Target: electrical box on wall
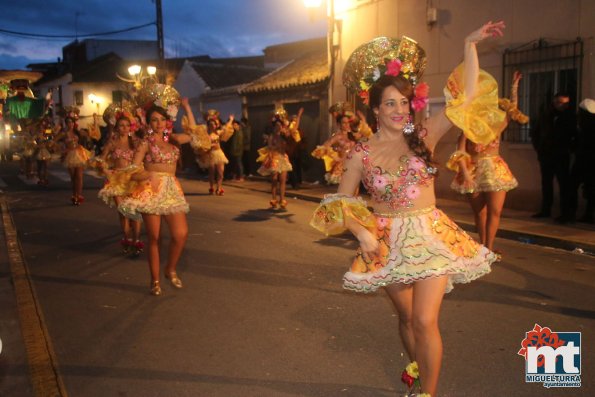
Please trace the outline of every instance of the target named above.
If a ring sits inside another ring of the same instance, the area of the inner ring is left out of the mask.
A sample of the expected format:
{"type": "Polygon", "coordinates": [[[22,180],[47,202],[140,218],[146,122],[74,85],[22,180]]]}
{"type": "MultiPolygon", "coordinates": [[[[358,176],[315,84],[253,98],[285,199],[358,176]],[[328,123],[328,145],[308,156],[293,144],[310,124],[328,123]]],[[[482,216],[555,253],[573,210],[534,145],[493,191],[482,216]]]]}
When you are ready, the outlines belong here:
{"type": "Polygon", "coordinates": [[[436,23],[437,21],[437,8],[433,7],[429,7],[428,9],[427,7],[427,23],[428,25],[432,25],[436,23]]]}

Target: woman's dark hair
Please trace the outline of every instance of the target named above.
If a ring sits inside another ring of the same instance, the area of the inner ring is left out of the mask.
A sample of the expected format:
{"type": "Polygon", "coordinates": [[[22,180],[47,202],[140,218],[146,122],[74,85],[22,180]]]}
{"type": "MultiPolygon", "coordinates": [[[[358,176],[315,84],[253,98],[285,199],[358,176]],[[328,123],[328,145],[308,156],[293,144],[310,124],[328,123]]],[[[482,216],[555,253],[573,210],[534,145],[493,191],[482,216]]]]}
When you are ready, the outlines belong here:
{"type": "Polygon", "coordinates": [[[64,118],[64,122],[66,125],[67,120],[73,121],[72,122],[74,126],[73,129],[73,131],[79,138],[81,138],[81,135],[77,125],[76,120],[72,117],[68,116],[64,118]]]}
{"type": "MultiPolygon", "coordinates": [[[[414,95],[414,87],[408,80],[400,75],[398,76],[384,75],[374,83],[369,92],[369,105],[371,110],[380,107],[383,92],[387,87],[392,86],[408,99],[409,103],[410,113],[413,114],[411,105],[414,95]]],[[[403,134],[410,150],[414,152],[419,157],[423,159],[427,166],[431,166],[435,167],[435,163],[432,159],[432,152],[426,145],[420,134],[423,128],[420,124],[416,124],[414,132],[410,134],[403,134]]]]}
{"type": "Polygon", "coordinates": [[[163,116],[169,121],[170,117],[165,109],[161,107],[154,105],[153,104],[146,112],[146,121],[148,125],[150,122],[151,115],[156,112],[163,116]]]}
{"type": "MultiPolygon", "coordinates": [[[[132,124],[130,119],[126,116],[120,116],[116,121],[115,125],[116,129],[117,129],[120,122],[123,121],[128,121],[129,125],[131,125],[132,124]]],[[[134,143],[132,138],[132,134],[129,134],[128,136],[128,140],[129,148],[134,148],[134,143]]]]}

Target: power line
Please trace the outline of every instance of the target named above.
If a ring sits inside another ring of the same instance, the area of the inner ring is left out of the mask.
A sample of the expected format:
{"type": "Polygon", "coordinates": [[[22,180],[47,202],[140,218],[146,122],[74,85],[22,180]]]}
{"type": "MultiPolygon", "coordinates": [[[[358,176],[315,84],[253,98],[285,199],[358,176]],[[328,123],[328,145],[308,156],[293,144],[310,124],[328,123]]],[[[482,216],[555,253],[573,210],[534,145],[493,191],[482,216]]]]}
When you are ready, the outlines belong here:
{"type": "Polygon", "coordinates": [[[20,37],[25,38],[53,38],[72,39],[88,37],[101,36],[109,35],[126,32],[134,30],[139,29],[156,24],[156,22],[151,22],[145,24],[124,29],[113,31],[79,35],[55,35],[43,34],[29,33],[19,32],[2,29],[0,29],[0,34],[6,34],[20,37]]]}

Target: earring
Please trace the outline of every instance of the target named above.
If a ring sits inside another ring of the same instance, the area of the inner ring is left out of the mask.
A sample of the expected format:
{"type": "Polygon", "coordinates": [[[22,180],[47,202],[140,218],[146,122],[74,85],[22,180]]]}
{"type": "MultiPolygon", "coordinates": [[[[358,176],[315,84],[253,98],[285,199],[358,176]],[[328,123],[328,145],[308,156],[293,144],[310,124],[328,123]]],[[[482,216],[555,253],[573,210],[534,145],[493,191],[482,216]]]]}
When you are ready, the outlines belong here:
{"type": "Polygon", "coordinates": [[[407,123],[404,125],[402,130],[403,132],[403,134],[408,135],[412,134],[415,130],[415,127],[411,120],[411,115],[409,115],[407,123]]]}

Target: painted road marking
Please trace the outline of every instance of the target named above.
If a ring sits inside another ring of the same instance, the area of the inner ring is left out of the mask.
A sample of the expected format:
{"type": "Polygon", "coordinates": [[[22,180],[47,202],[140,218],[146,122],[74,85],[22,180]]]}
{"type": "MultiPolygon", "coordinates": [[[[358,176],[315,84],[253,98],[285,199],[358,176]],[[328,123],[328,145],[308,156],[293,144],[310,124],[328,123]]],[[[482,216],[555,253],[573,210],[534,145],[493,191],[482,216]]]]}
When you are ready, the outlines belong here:
{"type": "Polygon", "coordinates": [[[6,198],[0,198],[0,205],[8,256],[10,265],[20,321],[31,377],[31,382],[35,396],[67,397],[66,389],[60,375],[57,361],[48,332],[45,325],[41,308],[38,303],[28,269],[21,252],[16,230],[8,209],[6,198]]]}

